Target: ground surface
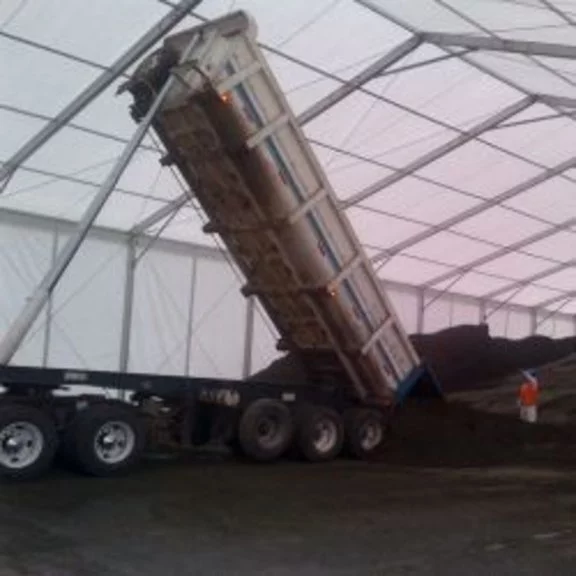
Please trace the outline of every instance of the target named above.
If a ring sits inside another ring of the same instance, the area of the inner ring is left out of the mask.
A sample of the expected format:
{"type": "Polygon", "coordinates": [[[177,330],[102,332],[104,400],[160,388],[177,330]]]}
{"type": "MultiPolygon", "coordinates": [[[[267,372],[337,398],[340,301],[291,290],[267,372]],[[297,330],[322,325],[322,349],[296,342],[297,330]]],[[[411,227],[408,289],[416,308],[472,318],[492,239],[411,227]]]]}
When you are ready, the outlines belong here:
{"type": "Polygon", "coordinates": [[[576,574],[576,486],[571,463],[556,467],[530,464],[527,457],[516,465],[461,468],[454,462],[444,467],[341,461],[328,465],[306,465],[289,461],[266,467],[213,458],[209,460],[197,457],[184,462],[147,462],[139,471],[126,478],[107,480],[83,478],[58,470],[41,481],[23,485],[0,485],[0,575],[5,576],[126,576],[218,574],[323,575],[373,575],[576,574]]]}

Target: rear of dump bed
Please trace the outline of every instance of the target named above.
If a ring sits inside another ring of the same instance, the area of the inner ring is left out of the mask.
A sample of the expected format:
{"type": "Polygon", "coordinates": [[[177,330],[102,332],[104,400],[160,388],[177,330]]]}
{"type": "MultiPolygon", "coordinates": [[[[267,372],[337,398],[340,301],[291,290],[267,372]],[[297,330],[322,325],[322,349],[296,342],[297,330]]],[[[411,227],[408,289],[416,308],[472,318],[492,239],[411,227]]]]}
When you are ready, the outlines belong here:
{"type": "Polygon", "coordinates": [[[300,354],[313,380],[346,382],[360,399],[390,399],[399,384],[412,376],[420,363],[345,215],[339,210],[337,197],[296,121],[255,40],[256,26],[245,13],[240,12],[165,39],[164,47],[142,63],[128,87],[136,99],[132,113],[138,120],[146,111],[171,70],[177,79],[152,124],[169,153],[166,161],[175,163],[210,219],[204,231],[220,235],[247,280],[243,294],[257,296],[282,336],[278,347],[300,354]],[[181,62],[185,50],[192,54],[181,62]]]}

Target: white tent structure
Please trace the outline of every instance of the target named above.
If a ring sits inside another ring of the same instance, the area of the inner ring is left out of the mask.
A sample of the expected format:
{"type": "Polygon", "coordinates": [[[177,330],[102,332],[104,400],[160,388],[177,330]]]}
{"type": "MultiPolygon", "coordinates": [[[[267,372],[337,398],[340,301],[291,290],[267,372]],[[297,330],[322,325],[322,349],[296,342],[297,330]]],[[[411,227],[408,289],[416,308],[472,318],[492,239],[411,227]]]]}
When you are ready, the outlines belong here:
{"type": "MultiPolygon", "coordinates": [[[[431,332],[454,324],[488,322],[492,334],[519,338],[535,333],[558,337],[576,334],[576,0],[245,0],[203,0],[191,14],[183,9],[199,2],[162,0],[2,0],[0,12],[0,341],[18,316],[35,288],[53,265],[136,128],[128,112],[131,98],[114,94],[134,66],[135,57],[155,44],[158,21],[181,30],[234,9],[247,9],[256,19],[263,49],[358,234],[409,332],[431,332]]],[[[275,355],[275,332],[254,301],[245,301],[239,292],[242,280],[214,240],[202,233],[202,213],[176,174],[158,163],[162,152],[154,138],[147,134],[12,361],[18,364],[239,377],[266,365],[275,355]]]]}

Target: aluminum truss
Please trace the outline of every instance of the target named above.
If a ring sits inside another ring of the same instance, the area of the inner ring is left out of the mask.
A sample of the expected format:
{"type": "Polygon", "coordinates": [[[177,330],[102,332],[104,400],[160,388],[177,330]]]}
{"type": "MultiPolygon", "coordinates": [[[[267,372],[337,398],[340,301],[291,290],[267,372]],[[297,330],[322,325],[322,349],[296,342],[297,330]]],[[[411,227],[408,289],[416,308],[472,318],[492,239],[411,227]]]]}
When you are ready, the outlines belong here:
{"type": "MultiPolygon", "coordinates": [[[[50,269],[39,284],[21,312],[12,323],[0,344],[0,364],[8,364],[17,350],[43,308],[49,302],[51,295],[79,249],[99,214],[145,136],[157,111],[176,80],[174,76],[170,76],[156,97],[152,105],[92,201],[50,269]]],[[[185,0],[155,28],[154,43],[175,26],[195,6],[202,0],[185,0]]],[[[124,63],[124,68],[114,69],[114,78],[119,75],[142,54],[140,45],[136,51],[133,46],[118,62],[124,63]]],[[[30,147],[39,147],[63,125],[60,120],[52,130],[45,133],[41,132],[29,142],[30,147]]],[[[80,106],[76,98],[67,109],[74,116],[93,98],[90,98],[80,106]]],[[[182,60],[186,60],[198,37],[194,38],[183,53],[182,60]]],[[[152,39],[148,34],[144,36],[149,43],[152,39]]],[[[122,352],[126,359],[122,361],[127,363],[127,351],[122,352]]],[[[10,164],[12,168],[18,167],[10,164]]]]}
{"type": "Polygon", "coordinates": [[[66,107],[31,139],[18,150],[0,169],[0,183],[5,187],[6,181],[11,177],[21,164],[31,156],[46,142],[76,116],[119,77],[134,63],[190,13],[203,0],[182,0],[177,6],[146,33],[108,69],[104,70],[100,76],[84,90],[66,107]]]}
{"type": "MultiPolygon", "coordinates": [[[[454,50],[501,52],[524,55],[536,65],[570,85],[576,87],[576,81],[549,66],[536,57],[558,58],[576,60],[576,46],[557,43],[511,40],[501,38],[450,4],[449,0],[435,0],[437,4],[481,31],[485,35],[455,34],[422,31],[396,16],[372,0],[354,0],[360,5],[399,26],[411,34],[444,50],[447,54],[456,56],[471,66],[529,97],[530,93],[522,86],[477,61],[467,53],[458,53],[454,50]]],[[[560,177],[573,182],[564,172],[576,166],[576,156],[551,168],[543,166],[542,173],[481,204],[385,250],[373,257],[373,262],[380,262],[411,247],[441,231],[447,230],[465,220],[554,177],[560,177]]],[[[429,287],[452,280],[450,287],[466,274],[487,263],[519,250],[562,231],[573,232],[572,228],[576,225],[576,219],[572,218],[558,224],[554,224],[544,231],[502,248],[430,280],[424,287],[429,287]]],[[[575,262],[571,261],[557,265],[523,280],[511,281],[509,285],[484,295],[489,299],[514,291],[519,292],[527,285],[574,266],[575,262]]],[[[565,108],[576,108],[576,98],[551,95],[541,95],[539,102],[553,108],[559,117],[575,118],[573,113],[565,108]]],[[[540,0],[542,4],[569,25],[576,28],[576,21],[548,0],[540,0]]],[[[566,292],[555,298],[541,302],[538,306],[546,307],[567,297],[566,292]]],[[[352,205],[362,200],[362,192],[345,205],[352,205]]],[[[389,179],[397,177],[394,173],[389,179]]]]}

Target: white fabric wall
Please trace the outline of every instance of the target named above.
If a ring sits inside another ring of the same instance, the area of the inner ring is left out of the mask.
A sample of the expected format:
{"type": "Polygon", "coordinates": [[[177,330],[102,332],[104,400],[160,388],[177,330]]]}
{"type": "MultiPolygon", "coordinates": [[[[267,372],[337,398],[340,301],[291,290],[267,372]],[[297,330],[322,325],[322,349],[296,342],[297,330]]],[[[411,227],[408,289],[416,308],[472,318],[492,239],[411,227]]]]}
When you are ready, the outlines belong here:
{"type": "MultiPolygon", "coordinates": [[[[10,324],[16,317],[20,309],[25,305],[26,299],[48,268],[51,261],[53,232],[49,227],[26,228],[10,222],[3,217],[0,221],[0,335],[4,334],[10,324]]],[[[14,359],[15,363],[37,366],[42,364],[45,333],[43,328],[46,318],[44,310],[30,332],[14,359]]]]}
{"type": "Polygon", "coordinates": [[[184,374],[187,345],[186,340],[192,281],[192,267],[193,261],[192,256],[152,247],[138,262],[135,272],[129,363],[129,371],[168,374],[184,374]]]}
{"type": "Polygon", "coordinates": [[[537,327],[537,333],[541,335],[558,338],[568,337],[574,335],[576,326],[573,318],[556,315],[550,315],[550,312],[541,312],[538,314],[537,327]]]}
{"type": "Polygon", "coordinates": [[[199,259],[197,270],[193,312],[192,351],[190,373],[199,376],[208,374],[220,377],[238,378],[242,376],[246,330],[246,301],[240,293],[241,282],[225,260],[218,261],[199,259]]]}
{"type": "Polygon", "coordinates": [[[437,298],[435,295],[426,295],[424,302],[423,333],[431,333],[452,326],[452,305],[451,298],[445,296],[437,298]]]}
{"type": "Polygon", "coordinates": [[[385,289],[390,298],[396,312],[405,329],[409,333],[416,333],[418,330],[418,318],[419,314],[418,309],[420,304],[418,290],[385,285],[385,289]]]}
{"type": "Polygon", "coordinates": [[[507,337],[515,339],[527,337],[531,334],[532,328],[532,316],[531,311],[518,308],[510,308],[510,316],[508,324],[508,328],[507,337]]]}
{"type": "MultiPolygon", "coordinates": [[[[247,324],[247,305],[239,290],[242,282],[221,254],[210,249],[162,240],[153,245],[138,262],[135,273],[129,361],[129,371],[237,378],[243,375],[247,355],[252,373],[258,371],[280,355],[275,348],[277,334],[259,305],[255,309],[252,341],[246,344],[247,324]]],[[[128,252],[127,237],[99,229],[90,235],[55,291],[52,302],[52,320],[48,327],[45,309],[14,359],[15,364],[28,365],[113,370],[119,369],[128,252]]],[[[70,232],[69,225],[39,217],[0,213],[0,339],[50,265],[56,234],[60,248],[70,232]]],[[[481,304],[472,298],[433,293],[426,293],[423,315],[424,332],[432,332],[462,323],[473,324],[480,320],[481,304]]],[[[492,335],[520,338],[530,335],[533,326],[532,309],[504,306],[492,313],[489,305],[486,310],[492,335]]],[[[409,333],[417,331],[420,301],[420,289],[394,284],[386,288],[401,320],[409,333]]],[[[555,337],[574,336],[576,325],[572,316],[539,311],[537,333],[555,337]]]]}
{"type": "Polygon", "coordinates": [[[253,342],[251,356],[251,372],[255,373],[264,368],[273,360],[279,358],[282,354],[276,350],[276,343],[278,338],[278,334],[273,325],[263,310],[261,305],[257,302],[254,319],[253,342]]]}
{"type": "MultiPolygon", "coordinates": [[[[74,367],[84,365],[104,370],[118,370],[123,307],[123,290],[125,278],[126,245],[116,240],[110,240],[93,236],[86,239],[62,278],[54,293],[48,364],[55,367],[74,367]]],[[[58,237],[59,249],[69,238],[68,233],[59,232],[58,237]]]]}

